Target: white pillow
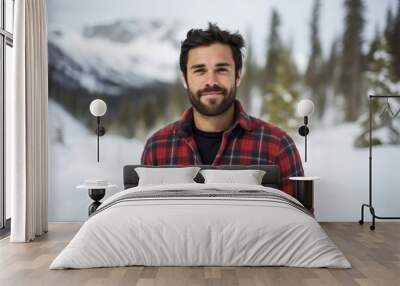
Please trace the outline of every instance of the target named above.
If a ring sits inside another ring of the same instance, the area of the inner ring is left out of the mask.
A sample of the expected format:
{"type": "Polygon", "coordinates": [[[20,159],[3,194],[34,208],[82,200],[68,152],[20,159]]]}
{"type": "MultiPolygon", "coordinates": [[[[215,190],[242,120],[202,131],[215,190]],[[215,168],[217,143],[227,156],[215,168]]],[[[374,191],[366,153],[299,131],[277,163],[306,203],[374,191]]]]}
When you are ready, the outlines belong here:
{"type": "Polygon", "coordinates": [[[138,186],[155,185],[172,184],[195,183],[194,179],[201,168],[195,167],[160,168],[156,168],[136,167],[135,170],[138,175],[139,179],[138,186]]]}
{"type": "Polygon", "coordinates": [[[209,169],[201,170],[200,172],[204,178],[206,183],[229,183],[244,184],[257,185],[261,185],[262,179],[266,172],[262,170],[254,170],[250,169],[246,170],[229,170],[209,169]]]}

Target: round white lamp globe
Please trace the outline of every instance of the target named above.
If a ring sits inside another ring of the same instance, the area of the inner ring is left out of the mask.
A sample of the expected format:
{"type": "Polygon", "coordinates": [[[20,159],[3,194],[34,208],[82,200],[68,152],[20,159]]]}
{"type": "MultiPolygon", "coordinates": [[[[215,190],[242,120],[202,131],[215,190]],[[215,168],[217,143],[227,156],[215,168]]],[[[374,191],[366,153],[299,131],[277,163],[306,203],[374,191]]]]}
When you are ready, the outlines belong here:
{"type": "Polygon", "coordinates": [[[90,105],[90,111],[94,116],[99,117],[103,116],[106,112],[107,111],[107,107],[106,103],[102,100],[98,99],[94,100],[93,100],[90,105]]]}
{"type": "Polygon", "coordinates": [[[299,115],[304,117],[307,116],[311,115],[314,111],[314,104],[311,100],[307,99],[304,99],[300,101],[297,106],[297,111],[299,115]]]}

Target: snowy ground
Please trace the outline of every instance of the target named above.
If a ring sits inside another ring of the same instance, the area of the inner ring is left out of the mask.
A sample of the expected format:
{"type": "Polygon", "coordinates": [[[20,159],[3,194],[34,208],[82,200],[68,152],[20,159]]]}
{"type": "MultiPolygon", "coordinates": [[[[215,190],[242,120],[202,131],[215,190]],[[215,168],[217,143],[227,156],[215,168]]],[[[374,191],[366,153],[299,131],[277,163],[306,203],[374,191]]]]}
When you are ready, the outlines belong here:
{"type": "MultiPolygon", "coordinates": [[[[139,164],[144,142],[133,139],[128,139],[107,134],[100,140],[100,164],[96,160],[96,136],[85,128],[54,102],[49,102],[49,221],[84,221],[87,217],[87,207],[91,202],[86,191],[74,188],[88,178],[103,178],[117,184],[118,188],[112,191],[106,191],[108,196],[122,189],[122,167],[127,164],[139,164]]],[[[360,208],[361,204],[368,201],[368,149],[356,149],[352,147],[353,140],[359,133],[359,127],[353,123],[322,129],[312,129],[308,141],[308,162],[304,164],[306,175],[321,177],[315,184],[315,202],[316,216],[319,221],[358,221],[360,216],[360,208]]],[[[400,146],[386,146],[373,148],[373,200],[377,214],[381,216],[400,216],[400,203],[399,179],[397,175],[400,165],[400,146]]],[[[302,157],[304,153],[303,139],[297,135],[293,135],[302,157]]],[[[370,219],[369,213],[365,218],[370,219]]]]}
{"type": "Polygon", "coordinates": [[[94,132],[90,132],[58,105],[53,102],[49,102],[49,215],[49,221],[81,221],[87,219],[87,208],[91,201],[86,191],[76,189],[76,186],[82,183],[84,179],[95,178],[103,178],[118,185],[118,188],[107,191],[106,197],[122,189],[122,169],[124,165],[139,163],[143,146],[143,142],[132,139],[125,139],[121,137],[108,134],[100,138],[100,163],[97,163],[97,138],[94,132]],[[54,143],[56,137],[64,143],[54,143]]]}

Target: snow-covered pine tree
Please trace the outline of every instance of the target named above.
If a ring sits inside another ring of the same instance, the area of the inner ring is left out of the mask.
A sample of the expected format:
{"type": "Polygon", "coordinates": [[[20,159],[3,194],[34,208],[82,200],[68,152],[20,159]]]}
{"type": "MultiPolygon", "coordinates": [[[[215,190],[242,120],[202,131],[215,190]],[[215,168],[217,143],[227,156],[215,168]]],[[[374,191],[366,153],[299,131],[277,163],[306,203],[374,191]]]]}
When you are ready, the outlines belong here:
{"type": "Polygon", "coordinates": [[[245,56],[244,67],[242,73],[241,83],[238,89],[238,98],[241,102],[247,111],[250,109],[251,95],[253,88],[258,84],[257,80],[257,76],[258,72],[254,57],[252,45],[252,39],[251,32],[250,29],[247,33],[246,46],[246,51],[245,56]]]}
{"type": "Polygon", "coordinates": [[[308,61],[308,65],[305,74],[305,84],[310,91],[312,100],[313,100],[316,107],[316,114],[320,119],[323,114],[325,109],[326,89],[326,82],[324,78],[323,70],[324,66],[323,60],[322,49],[320,40],[319,35],[319,23],[321,4],[321,0],[315,0],[313,5],[312,14],[310,25],[310,37],[311,49],[308,61]]]}
{"type": "Polygon", "coordinates": [[[274,83],[270,84],[265,97],[265,104],[268,109],[268,113],[263,117],[267,120],[277,125],[281,128],[287,131],[292,131],[298,128],[300,121],[296,113],[296,105],[299,99],[299,93],[297,88],[297,84],[299,81],[299,75],[297,67],[292,57],[292,48],[283,48],[280,61],[278,65],[278,69],[276,81],[274,83]]]}
{"type": "Polygon", "coordinates": [[[345,116],[347,121],[355,121],[362,112],[362,103],[363,89],[363,79],[362,75],[363,69],[363,63],[362,46],[363,38],[362,33],[365,21],[363,16],[364,4],[362,0],[345,0],[345,7],[346,12],[345,23],[345,29],[342,41],[342,58],[340,81],[340,90],[345,100],[345,116]]]}
{"type": "Polygon", "coordinates": [[[400,81],[400,0],[398,1],[397,12],[395,18],[391,21],[390,25],[392,25],[385,30],[387,31],[386,38],[387,42],[388,50],[392,58],[392,72],[394,77],[399,81],[400,81]]]}
{"type": "Polygon", "coordinates": [[[292,56],[292,49],[284,45],[279,35],[280,18],[277,11],[273,9],[272,14],[270,32],[267,45],[268,49],[267,56],[267,60],[265,70],[265,75],[263,109],[263,119],[275,124],[281,128],[288,131],[296,129],[299,124],[299,120],[296,115],[295,109],[299,96],[297,89],[297,85],[299,81],[299,75],[297,67],[292,56]]]}
{"type": "Polygon", "coordinates": [[[280,17],[277,11],[274,8],[271,13],[271,19],[270,30],[267,43],[266,42],[267,50],[266,58],[265,75],[265,88],[268,89],[270,84],[273,84],[276,80],[277,75],[278,71],[278,65],[280,58],[282,47],[281,39],[279,33],[280,17]]]}
{"type": "MultiPolygon", "coordinates": [[[[370,46],[370,50],[367,57],[368,61],[367,71],[365,75],[368,83],[368,87],[374,95],[396,96],[400,96],[400,85],[395,78],[392,67],[393,63],[393,59],[388,50],[388,45],[384,36],[377,34],[370,46]]],[[[400,116],[393,118],[393,115],[399,110],[400,106],[395,99],[389,99],[390,111],[386,99],[372,99],[371,103],[372,113],[372,128],[373,132],[372,145],[387,144],[400,144],[400,116]]],[[[356,139],[354,143],[356,147],[367,147],[369,144],[369,109],[365,109],[368,110],[358,118],[362,128],[362,132],[356,139]]]]}

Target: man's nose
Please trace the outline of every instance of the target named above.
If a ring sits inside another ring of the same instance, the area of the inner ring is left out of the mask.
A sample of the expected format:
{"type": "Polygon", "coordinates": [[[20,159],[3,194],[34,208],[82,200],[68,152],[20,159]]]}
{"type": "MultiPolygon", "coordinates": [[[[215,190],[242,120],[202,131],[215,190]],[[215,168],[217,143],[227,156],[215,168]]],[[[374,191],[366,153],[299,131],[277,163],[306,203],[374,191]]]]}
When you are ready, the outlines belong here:
{"type": "Polygon", "coordinates": [[[205,84],[208,86],[211,86],[218,85],[218,83],[216,75],[214,72],[209,72],[206,76],[205,84]]]}

